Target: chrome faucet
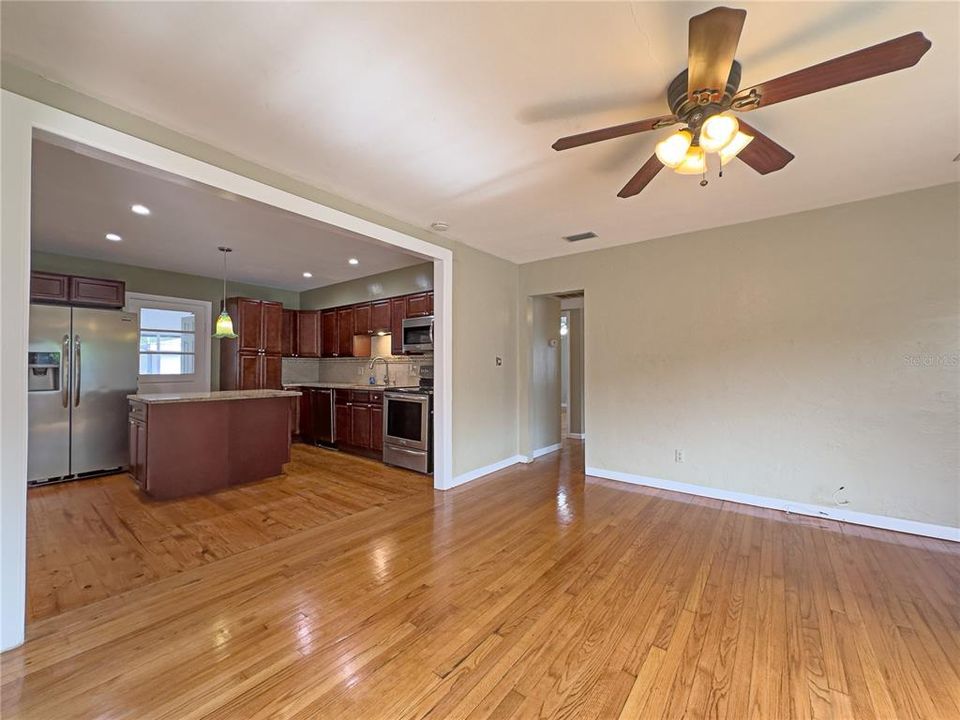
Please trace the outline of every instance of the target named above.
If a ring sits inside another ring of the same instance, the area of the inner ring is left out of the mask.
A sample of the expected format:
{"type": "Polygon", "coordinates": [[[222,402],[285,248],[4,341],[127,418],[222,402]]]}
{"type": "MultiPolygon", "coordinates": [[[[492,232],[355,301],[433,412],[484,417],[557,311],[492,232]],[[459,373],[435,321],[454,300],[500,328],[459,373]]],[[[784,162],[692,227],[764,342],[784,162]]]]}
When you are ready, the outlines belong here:
{"type": "Polygon", "coordinates": [[[385,358],[381,356],[375,356],[369,364],[369,369],[373,371],[375,364],[378,360],[383,362],[385,370],[384,375],[384,385],[390,386],[389,366],[385,358]]]}

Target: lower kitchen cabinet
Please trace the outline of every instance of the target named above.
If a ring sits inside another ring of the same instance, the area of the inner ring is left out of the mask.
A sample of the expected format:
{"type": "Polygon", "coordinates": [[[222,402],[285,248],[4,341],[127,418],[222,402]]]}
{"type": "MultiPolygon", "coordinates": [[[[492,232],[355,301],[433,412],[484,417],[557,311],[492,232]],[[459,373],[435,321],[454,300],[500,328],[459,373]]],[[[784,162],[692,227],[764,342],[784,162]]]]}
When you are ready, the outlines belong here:
{"type": "Polygon", "coordinates": [[[378,458],[382,456],[382,444],[383,422],[382,408],[383,396],[381,391],[355,390],[337,389],[336,393],[335,416],[335,438],[338,448],[344,451],[378,458]]]}
{"type": "Polygon", "coordinates": [[[383,446],[383,411],[382,406],[372,405],[370,412],[371,440],[370,446],[373,451],[382,454],[383,446]]]}
{"type": "Polygon", "coordinates": [[[335,441],[338,446],[348,446],[353,444],[351,403],[345,404],[337,404],[335,407],[335,441]]]}

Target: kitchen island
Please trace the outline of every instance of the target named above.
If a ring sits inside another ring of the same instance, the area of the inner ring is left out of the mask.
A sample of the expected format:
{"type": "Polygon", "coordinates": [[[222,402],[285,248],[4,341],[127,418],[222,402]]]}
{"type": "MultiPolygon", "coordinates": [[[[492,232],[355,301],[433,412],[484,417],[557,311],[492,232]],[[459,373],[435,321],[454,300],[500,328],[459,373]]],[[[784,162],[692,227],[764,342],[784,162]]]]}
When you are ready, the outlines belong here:
{"type": "Polygon", "coordinates": [[[129,395],[129,418],[130,474],[145,493],[157,499],[169,499],[205,493],[282,474],[282,465],[289,461],[291,412],[300,392],[288,390],[247,390],[195,393],[129,395]]]}

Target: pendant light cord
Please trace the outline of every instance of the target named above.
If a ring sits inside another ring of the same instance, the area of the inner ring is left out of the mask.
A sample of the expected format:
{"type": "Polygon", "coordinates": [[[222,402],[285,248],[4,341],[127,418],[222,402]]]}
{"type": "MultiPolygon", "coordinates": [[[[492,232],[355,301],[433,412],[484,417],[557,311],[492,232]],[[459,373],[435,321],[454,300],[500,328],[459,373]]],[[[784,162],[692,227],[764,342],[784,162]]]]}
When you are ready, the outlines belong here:
{"type": "Polygon", "coordinates": [[[225,311],[226,292],[226,275],[227,271],[226,264],[227,251],[222,249],[223,259],[223,297],[221,309],[221,313],[225,311]]]}

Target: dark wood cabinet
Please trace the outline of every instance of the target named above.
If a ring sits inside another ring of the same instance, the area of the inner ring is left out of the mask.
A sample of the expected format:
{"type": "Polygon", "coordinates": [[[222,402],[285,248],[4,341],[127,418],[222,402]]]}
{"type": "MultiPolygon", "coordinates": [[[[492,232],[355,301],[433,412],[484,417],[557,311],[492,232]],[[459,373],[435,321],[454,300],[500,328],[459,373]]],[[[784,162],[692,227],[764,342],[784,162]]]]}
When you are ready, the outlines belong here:
{"type": "Polygon", "coordinates": [[[261,372],[260,353],[239,353],[237,359],[237,386],[233,388],[223,388],[223,384],[221,381],[221,389],[235,389],[240,390],[260,388],[261,372]]]}
{"type": "Polygon", "coordinates": [[[68,303],[70,285],[68,276],[50,273],[35,272],[31,274],[30,291],[30,302],[68,303]]]}
{"type": "Polygon", "coordinates": [[[353,357],[354,317],[354,310],[351,306],[347,308],[341,308],[337,310],[338,336],[339,340],[338,345],[338,357],[353,357]]]}
{"type": "Polygon", "coordinates": [[[353,445],[352,424],[352,406],[350,403],[338,404],[335,405],[335,441],[338,445],[353,445]]]}
{"type": "Polygon", "coordinates": [[[283,308],[281,303],[264,301],[261,303],[262,313],[262,329],[263,343],[261,348],[265,354],[280,356],[282,352],[282,318],[283,308]]]}
{"type": "Polygon", "coordinates": [[[31,302],[64,304],[120,309],[125,305],[125,283],[119,280],[92,278],[41,272],[31,272],[30,295],[31,302]]]}
{"type": "Polygon", "coordinates": [[[298,311],[284,308],[282,312],[282,324],[281,355],[288,357],[298,356],[299,352],[298,342],[299,334],[299,330],[298,325],[299,315],[298,311]]]}
{"type": "Polygon", "coordinates": [[[420,317],[432,314],[432,293],[419,293],[406,296],[406,317],[420,317]]]}
{"type": "Polygon", "coordinates": [[[238,352],[259,352],[263,345],[263,322],[262,301],[244,298],[229,298],[227,302],[227,310],[233,320],[235,331],[239,336],[236,341],[238,352]]]}
{"type": "Polygon", "coordinates": [[[371,333],[371,305],[368,303],[354,306],[354,334],[361,335],[366,335],[371,333]]]}
{"type": "Polygon", "coordinates": [[[391,316],[391,351],[392,355],[403,355],[402,324],[406,314],[406,301],[404,297],[392,298],[390,302],[391,316]]]}
{"type": "Polygon", "coordinates": [[[373,457],[382,457],[383,416],[382,411],[383,396],[382,391],[336,389],[335,394],[335,439],[337,446],[346,451],[373,457]]]}
{"type": "Polygon", "coordinates": [[[71,276],[69,293],[71,304],[95,307],[122,308],[125,303],[125,283],[122,281],[71,276]]]}
{"type": "Polygon", "coordinates": [[[228,298],[226,306],[233,320],[237,338],[227,338],[220,341],[220,390],[277,389],[281,388],[281,378],[283,339],[283,309],[281,303],[247,298],[228,298]]]}
{"type": "Polygon", "coordinates": [[[143,491],[158,499],[168,499],[209,492],[278,475],[289,460],[291,402],[295,397],[280,397],[150,404],[130,401],[128,421],[130,473],[143,491]]]}
{"type": "Polygon", "coordinates": [[[382,454],[383,446],[383,406],[371,405],[370,414],[371,439],[370,444],[371,450],[382,454]]]}
{"type": "Polygon", "coordinates": [[[353,404],[351,407],[351,424],[352,444],[361,448],[369,448],[371,441],[371,429],[370,424],[371,406],[368,404],[353,404]]]}
{"type": "Polygon", "coordinates": [[[321,347],[321,324],[319,311],[306,311],[302,310],[297,313],[298,340],[296,354],[300,357],[320,357],[321,347]]]}
{"type": "Polygon", "coordinates": [[[314,439],[313,406],[312,398],[313,388],[299,388],[301,395],[298,403],[299,407],[297,429],[297,433],[303,441],[310,444],[314,444],[314,439]]]}
{"type": "Polygon", "coordinates": [[[321,357],[339,357],[339,338],[338,313],[336,309],[326,310],[321,312],[321,357]]]}
{"type": "Polygon", "coordinates": [[[261,360],[261,378],[259,387],[262,389],[281,389],[282,365],[282,357],[279,355],[269,355],[265,354],[260,356],[261,360]]]}
{"type": "Polygon", "coordinates": [[[391,332],[391,304],[389,300],[371,302],[370,326],[369,330],[371,333],[386,332],[391,332]]]}

